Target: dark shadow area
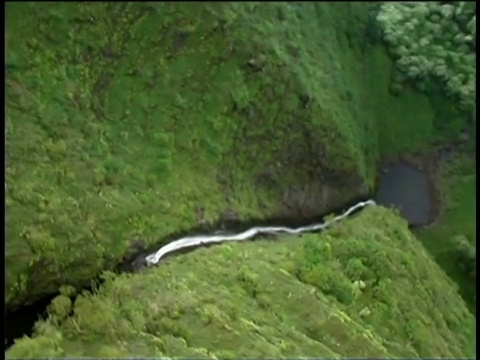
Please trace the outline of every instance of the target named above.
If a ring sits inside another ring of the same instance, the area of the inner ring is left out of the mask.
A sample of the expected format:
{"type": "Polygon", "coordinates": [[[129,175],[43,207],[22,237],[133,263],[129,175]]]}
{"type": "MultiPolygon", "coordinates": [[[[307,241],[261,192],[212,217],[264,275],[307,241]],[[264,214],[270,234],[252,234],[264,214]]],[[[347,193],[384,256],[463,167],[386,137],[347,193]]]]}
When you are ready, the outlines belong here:
{"type": "Polygon", "coordinates": [[[5,350],[9,348],[14,343],[14,339],[20,338],[24,336],[31,336],[33,333],[33,327],[36,321],[45,316],[47,307],[56,295],[52,295],[41,299],[30,305],[20,308],[15,311],[5,311],[5,350]]]}

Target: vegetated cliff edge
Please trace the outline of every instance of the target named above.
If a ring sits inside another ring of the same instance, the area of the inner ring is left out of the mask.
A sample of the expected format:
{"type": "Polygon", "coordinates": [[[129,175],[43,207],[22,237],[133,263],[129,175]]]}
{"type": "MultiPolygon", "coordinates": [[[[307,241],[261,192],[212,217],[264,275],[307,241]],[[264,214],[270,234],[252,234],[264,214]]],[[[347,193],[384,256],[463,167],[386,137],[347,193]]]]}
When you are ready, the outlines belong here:
{"type": "Polygon", "coordinates": [[[9,358],[48,356],[89,357],[162,356],[216,358],[251,357],[376,357],[380,358],[471,357],[475,352],[475,319],[456,290],[455,286],[408,229],[407,223],[392,212],[381,207],[369,207],[353,218],[344,220],[322,233],[253,242],[222,244],[164,260],[160,266],[141,273],[116,276],[105,275],[106,281],[95,294],[79,295],[73,305],[68,296],[60,295],[51,303],[49,320],[37,323],[35,336],[18,340],[5,354],[9,358]]]}
{"type": "Polygon", "coordinates": [[[281,216],[302,217],[323,213],[328,209],[366,192],[373,183],[375,163],[382,149],[377,134],[390,147],[400,144],[399,138],[408,139],[408,148],[429,138],[434,116],[427,98],[407,92],[397,98],[388,94],[391,63],[383,52],[368,45],[369,24],[368,5],[362,3],[314,4],[276,3],[266,6],[256,3],[8,3],[6,8],[7,132],[6,303],[11,307],[31,302],[45,294],[57,291],[61,285],[82,285],[123,257],[135,239],[150,245],[167,235],[227,216],[241,218],[281,216]],[[420,130],[410,132],[412,123],[420,130]]]}

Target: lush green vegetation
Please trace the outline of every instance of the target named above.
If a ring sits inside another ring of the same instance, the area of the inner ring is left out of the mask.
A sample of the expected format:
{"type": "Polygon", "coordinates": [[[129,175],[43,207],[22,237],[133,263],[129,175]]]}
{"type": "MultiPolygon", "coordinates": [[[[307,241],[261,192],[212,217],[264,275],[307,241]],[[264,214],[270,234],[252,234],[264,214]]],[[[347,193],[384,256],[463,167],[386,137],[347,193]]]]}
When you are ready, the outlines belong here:
{"type": "Polygon", "coordinates": [[[368,29],[373,25],[365,3],[315,4],[276,3],[266,7],[256,3],[215,4],[171,3],[8,3],[6,35],[7,90],[7,254],[6,299],[9,305],[26,303],[65,284],[79,285],[116,263],[128,250],[133,238],[146,244],[157,243],[166,235],[217,219],[224,209],[234,209],[240,218],[315,215],[365,192],[374,181],[375,163],[383,148],[391,152],[404,150],[404,143],[413,148],[432,136],[432,111],[426,96],[413,102],[413,92],[396,98],[387,92],[391,61],[381,49],[372,47],[368,29]],[[425,123],[424,130],[412,133],[408,128],[425,123]],[[379,148],[378,132],[385,130],[379,148]]]}
{"type": "Polygon", "coordinates": [[[397,216],[381,208],[371,209],[321,235],[218,246],[169,260],[159,268],[133,275],[106,275],[107,281],[93,294],[80,295],[72,305],[69,295],[103,271],[113,268],[134,246],[158,244],[168,235],[220,220],[229,212],[241,220],[285,216],[294,218],[318,215],[373,188],[379,158],[430,151],[433,143],[451,141],[465,125],[465,116],[439,94],[422,94],[407,84],[390,94],[394,63],[380,43],[375,23],[377,5],[364,3],[181,3],[8,3],[6,7],[6,152],[6,303],[13,308],[62,289],[63,294],[52,303],[49,320],[37,323],[35,336],[21,339],[7,352],[8,357],[161,355],[209,357],[254,357],[295,356],[462,357],[474,355],[474,317],[466,310],[475,304],[475,222],[475,158],[467,151],[457,151],[454,160],[442,162],[438,175],[444,207],[436,226],[417,233],[437,265],[397,216]]]}
{"type": "MultiPolygon", "coordinates": [[[[219,5],[170,3],[157,4],[9,3],[7,7],[7,66],[8,70],[7,123],[7,210],[7,302],[13,304],[26,302],[46,292],[53,292],[62,284],[80,284],[116,262],[127,250],[130,239],[139,238],[145,243],[159,242],[165,235],[196,226],[198,222],[214,220],[227,207],[233,208],[241,217],[268,217],[279,211],[280,200],[291,185],[306,187],[320,176],[349,173],[357,178],[334,192],[325,187],[318,196],[336,202],[356,194],[374,159],[365,160],[366,136],[353,136],[367,125],[350,121],[348,111],[341,109],[339,96],[344,87],[328,76],[324,83],[310,80],[334,72],[336,41],[325,57],[323,74],[309,64],[315,61],[310,44],[298,41],[298,37],[310,36],[301,28],[295,5],[279,5],[260,9],[254,4],[219,5]],[[279,32],[282,13],[293,18],[292,25],[279,32]],[[292,62],[293,53],[305,60],[292,62]],[[337,86],[320,92],[317,87],[337,86]],[[287,34],[291,39],[289,43],[281,43],[287,34]]],[[[324,34],[326,43],[336,34],[324,34]]],[[[314,16],[299,8],[301,16],[314,16]]]]}
{"type": "Polygon", "coordinates": [[[476,304],[476,187],[476,162],[471,148],[463,146],[456,149],[450,158],[444,159],[440,164],[437,176],[442,198],[439,218],[433,226],[418,232],[419,237],[438,262],[455,281],[460,287],[461,293],[467,302],[471,311],[475,314],[476,304]]]}
{"type": "Polygon", "coordinates": [[[7,357],[64,356],[87,356],[110,357],[133,356],[171,356],[217,358],[250,357],[255,358],[278,357],[346,357],[350,356],[404,358],[433,357],[474,357],[475,320],[456,291],[455,286],[408,229],[407,224],[396,215],[380,207],[368,208],[355,218],[344,221],[324,233],[266,241],[226,244],[168,259],[159,267],[135,275],[105,276],[107,280],[95,294],[85,294],[78,297],[73,305],[67,296],[61,295],[52,302],[49,320],[38,323],[36,337],[19,339],[7,353],[7,357]]]}

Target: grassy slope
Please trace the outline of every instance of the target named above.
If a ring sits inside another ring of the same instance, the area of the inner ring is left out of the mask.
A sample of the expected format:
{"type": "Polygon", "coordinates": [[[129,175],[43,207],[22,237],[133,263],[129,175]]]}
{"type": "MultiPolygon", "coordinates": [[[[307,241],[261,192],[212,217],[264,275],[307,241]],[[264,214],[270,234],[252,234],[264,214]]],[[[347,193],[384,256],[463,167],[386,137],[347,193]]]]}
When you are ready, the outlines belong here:
{"type": "Polygon", "coordinates": [[[428,143],[434,139],[435,133],[435,114],[430,101],[429,97],[414,90],[409,87],[404,88],[401,95],[397,97],[390,95],[389,91],[390,77],[393,65],[391,60],[382,48],[377,47],[371,51],[372,72],[369,76],[370,80],[368,87],[372,97],[382,100],[377,107],[379,139],[379,150],[382,156],[394,156],[406,151],[410,152],[415,151],[421,151],[428,143]]]}
{"type": "Polygon", "coordinates": [[[22,338],[6,352],[7,357],[64,356],[175,356],[208,358],[243,357],[395,357],[400,358],[435,357],[466,357],[474,355],[475,321],[449,279],[410,232],[405,222],[389,211],[379,207],[368,209],[321,234],[262,241],[221,245],[168,259],[161,266],[139,274],[109,278],[96,295],[86,294],[77,298],[72,315],[67,316],[72,306],[68,298],[62,295],[55,300],[50,311],[50,320],[37,324],[37,334],[32,338],[22,338]],[[367,287],[362,291],[352,283],[362,279],[367,287]]]}
{"type": "Polygon", "coordinates": [[[293,185],[301,187],[320,178],[335,185],[334,197],[347,198],[357,192],[361,179],[371,186],[378,154],[378,123],[397,123],[397,114],[384,105],[392,104],[410,114],[431,114],[428,104],[409,107],[408,97],[393,98],[387,94],[388,62],[381,50],[370,52],[364,35],[368,20],[363,3],[278,4],[266,7],[253,3],[212,4],[174,3],[143,4],[33,3],[7,3],[7,51],[7,288],[7,303],[21,303],[57,289],[62,283],[78,284],[93,277],[100,270],[113,265],[125,252],[132,237],[150,244],[170,233],[198,225],[197,208],[204,207],[206,221],[215,219],[226,207],[232,207],[243,217],[264,217],[275,213],[286,188],[293,185]],[[257,174],[268,171],[271,185],[254,185],[257,174]],[[337,179],[348,179],[342,188],[337,179]]]}
{"type": "Polygon", "coordinates": [[[461,293],[467,302],[471,311],[475,314],[476,302],[476,284],[465,270],[455,261],[458,255],[453,247],[452,238],[457,235],[464,235],[472,243],[476,243],[476,162],[470,150],[460,148],[454,157],[440,163],[438,178],[442,199],[442,209],[440,217],[436,225],[430,228],[418,231],[419,238],[450,277],[459,285],[461,293]]]}

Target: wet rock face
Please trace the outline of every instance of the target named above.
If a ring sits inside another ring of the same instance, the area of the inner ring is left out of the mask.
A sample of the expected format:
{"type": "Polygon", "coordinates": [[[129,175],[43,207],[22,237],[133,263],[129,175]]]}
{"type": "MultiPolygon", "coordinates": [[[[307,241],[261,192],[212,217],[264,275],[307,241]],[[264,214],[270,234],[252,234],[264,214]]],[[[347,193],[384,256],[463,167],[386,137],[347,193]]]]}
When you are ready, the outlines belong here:
{"type": "Polygon", "coordinates": [[[282,204],[280,211],[280,216],[294,217],[300,219],[305,219],[317,217],[325,214],[326,212],[331,211],[357,199],[368,197],[368,189],[361,179],[353,174],[344,178],[341,183],[336,181],[327,181],[323,180],[313,181],[303,185],[292,185],[283,191],[282,204]],[[349,182],[344,180],[349,178],[349,182]]]}
{"type": "Polygon", "coordinates": [[[138,272],[147,269],[148,265],[146,260],[144,256],[142,255],[141,255],[132,262],[124,267],[124,271],[131,272],[138,272]]]}
{"type": "Polygon", "coordinates": [[[396,208],[400,210],[401,215],[412,225],[416,226],[429,224],[432,205],[431,201],[429,185],[426,173],[409,164],[399,164],[390,167],[383,170],[380,177],[379,186],[376,196],[376,200],[379,205],[396,208]]]}

